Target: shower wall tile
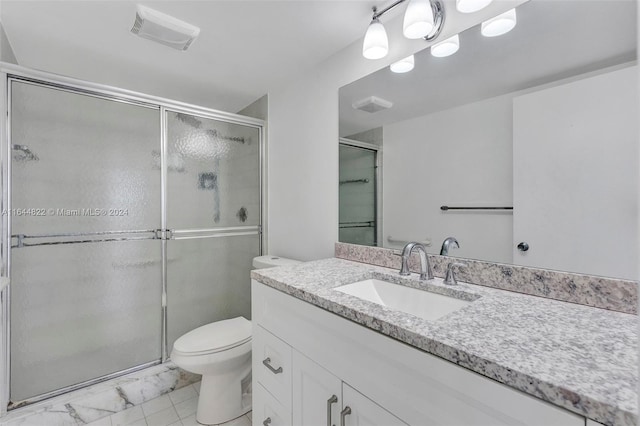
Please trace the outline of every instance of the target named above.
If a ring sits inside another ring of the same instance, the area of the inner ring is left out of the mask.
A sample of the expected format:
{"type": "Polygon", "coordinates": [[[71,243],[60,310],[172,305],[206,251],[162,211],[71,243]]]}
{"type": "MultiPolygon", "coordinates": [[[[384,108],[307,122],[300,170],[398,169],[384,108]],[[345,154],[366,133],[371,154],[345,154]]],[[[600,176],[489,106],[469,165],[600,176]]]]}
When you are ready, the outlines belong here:
{"type": "Polygon", "coordinates": [[[140,406],[146,402],[177,389],[183,388],[199,381],[201,376],[184,371],[171,362],[145,369],[140,371],[23,408],[14,410],[0,420],[0,425],[5,426],[59,426],[87,424],[130,408],[140,406]]]}
{"type": "MultiPolygon", "coordinates": [[[[632,314],[638,314],[638,283],[633,281],[574,273],[474,260],[464,259],[465,266],[456,275],[460,281],[480,285],[573,303],[632,314]]],[[[400,269],[401,261],[398,250],[378,247],[369,247],[344,243],[335,243],[335,257],[343,259],[395,269],[400,269]]],[[[459,261],[459,259],[436,255],[428,255],[436,277],[444,278],[447,266],[453,260],[459,261]]],[[[420,263],[417,253],[413,253],[409,263],[411,271],[419,273],[420,263]]]]}

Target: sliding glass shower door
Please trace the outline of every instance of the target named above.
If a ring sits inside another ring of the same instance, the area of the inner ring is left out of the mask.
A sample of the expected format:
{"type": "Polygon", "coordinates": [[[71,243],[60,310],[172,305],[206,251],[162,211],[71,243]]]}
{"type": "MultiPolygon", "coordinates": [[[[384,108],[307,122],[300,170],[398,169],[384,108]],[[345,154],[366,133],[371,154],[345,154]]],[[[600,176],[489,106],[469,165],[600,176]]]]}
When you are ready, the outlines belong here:
{"type": "Polygon", "coordinates": [[[10,79],[11,171],[11,209],[5,213],[10,216],[11,242],[10,263],[11,285],[11,401],[18,403],[106,375],[161,359],[161,242],[156,239],[156,230],[161,227],[160,121],[159,108],[112,100],[10,79]]]}
{"type": "Polygon", "coordinates": [[[372,246],[380,244],[378,240],[377,193],[377,150],[340,143],[339,148],[339,241],[348,243],[372,246]]]}
{"type": "Polygon", "coordinates": [[[10,318],[3,323],[10,358],[9,393],[0,388],[0,395],[8,395],[11,409],[166,360],[177,337],[203,324],[241,315],[250,318],[250,273],[252,258],[261,254],[261,190],[262,126],[257,120],[196,109],[199,113],[168,101],[162,105],[143,102],[124,94],[122,98],[10,76],[9,81],[9,136],[4,164],[8,169],[3,202],[6,207],[9,255],[5,260],[11,282],[8,294],[10,318]]]}
{"type": "Polygon", "coordinates": [[[260,254],[261,193],[260,188],[260,128],[226,122],[179,112],[167,111],[167,227],[171,230],[172,238],[167,243],[167,308],[168,328],[167,347],[170,352],[174,341],[181,335],[204,324],[241,315],[250,318],[250,272],[252,259],[260,254]]]}

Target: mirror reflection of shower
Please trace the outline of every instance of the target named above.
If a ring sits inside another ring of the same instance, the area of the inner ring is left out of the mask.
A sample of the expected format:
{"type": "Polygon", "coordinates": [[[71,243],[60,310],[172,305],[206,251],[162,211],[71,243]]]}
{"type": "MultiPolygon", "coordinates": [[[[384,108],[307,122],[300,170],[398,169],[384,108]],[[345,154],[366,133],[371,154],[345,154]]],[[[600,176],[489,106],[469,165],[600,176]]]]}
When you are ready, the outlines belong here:
{"type": "Polygon", "coordinates": [[[35,161],[39,161],[39,157],[29,149],[28,145],[21,145],[16,144],[12,145],[13,155],[13,159],[18,162],[35,161]]]}

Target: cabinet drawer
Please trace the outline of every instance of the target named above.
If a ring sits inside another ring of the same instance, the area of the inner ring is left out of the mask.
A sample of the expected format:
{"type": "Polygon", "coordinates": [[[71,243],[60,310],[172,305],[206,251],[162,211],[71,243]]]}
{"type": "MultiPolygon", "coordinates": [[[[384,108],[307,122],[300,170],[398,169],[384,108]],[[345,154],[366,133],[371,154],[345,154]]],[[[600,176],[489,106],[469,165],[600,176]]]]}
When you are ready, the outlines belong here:
{"type": "Polygon", "coordinates": [[[291,426],[291,412],[281,405],[261,384],[257,384],[253,390],[253,402],[252,425],[255,426],[291,426]]]}
{"type": "Polygon", "coordinates": [[[283,405],[287,409],[291,409],[291,379],[292,351],[290,346],[260,326],[256,325],[254,329],[252,344],[253,357],[252,361],[253,373],[255,380],[264,386],[265,389],[283,405]]]}

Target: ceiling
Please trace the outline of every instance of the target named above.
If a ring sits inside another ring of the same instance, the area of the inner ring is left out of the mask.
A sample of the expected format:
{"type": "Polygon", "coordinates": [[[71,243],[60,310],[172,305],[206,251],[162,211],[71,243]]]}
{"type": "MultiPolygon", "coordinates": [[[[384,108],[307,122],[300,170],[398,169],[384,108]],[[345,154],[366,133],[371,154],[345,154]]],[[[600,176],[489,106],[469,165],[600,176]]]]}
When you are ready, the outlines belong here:
{"type": "Polygon", "coordinates": [[[477,26],[460,34],[460,50],[452,56],[444,58],[433,58],[428,48],[415,55],[415,70],[405,74],[394,74],[387,67],[340,89],[340,136],[344,137],[373,128],[512,92],[541,85],[549,82],[636,59],[636,0],[533,0],[517,8],[517,25],[514,30],[500,37],[486,38],[481,35],[477,26]],[[353,102],[374,95],[394,103],[393,108],[375,113],[354,110],[351,106],[353,102]]]}
{"type": "Polygon", "coordinates": [[[385,4],[379,0],[355,1],[311,0],[283,1],[208,0],[204,1],[175,0],[171,1],[72,1],[66,0],[46,1],[1,0],[0,18],[19,64],[23,66],[232,112],[236,112],[274,88],[278,87],[362,37],[371,17],[371,6],[385,4]],[[137,2],[202,28],[200,36],[185,53],[135,36],[130,31],[134,21],[137,2]]]}

